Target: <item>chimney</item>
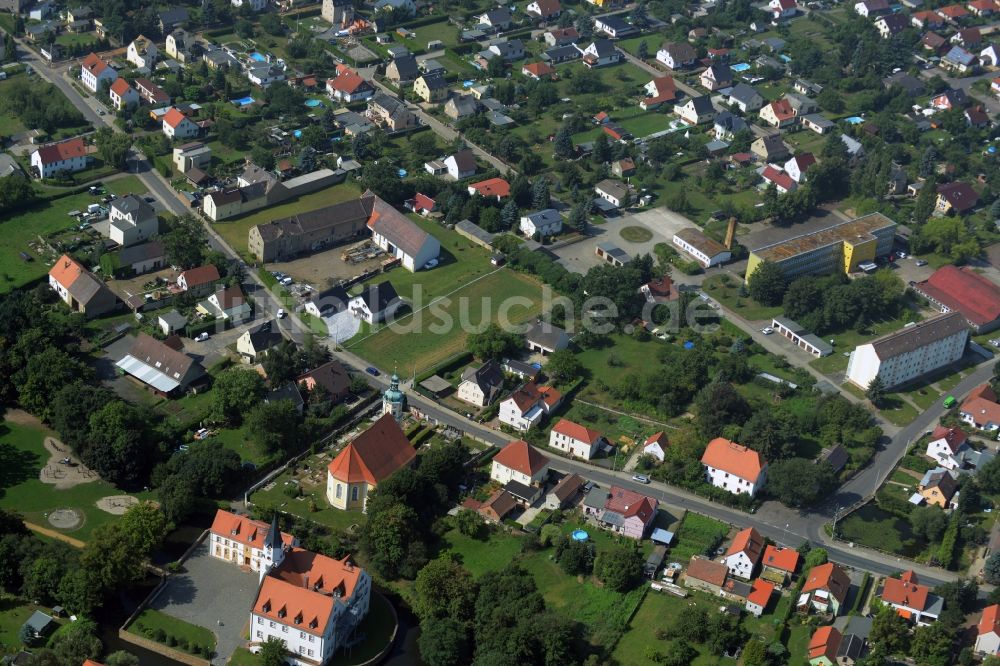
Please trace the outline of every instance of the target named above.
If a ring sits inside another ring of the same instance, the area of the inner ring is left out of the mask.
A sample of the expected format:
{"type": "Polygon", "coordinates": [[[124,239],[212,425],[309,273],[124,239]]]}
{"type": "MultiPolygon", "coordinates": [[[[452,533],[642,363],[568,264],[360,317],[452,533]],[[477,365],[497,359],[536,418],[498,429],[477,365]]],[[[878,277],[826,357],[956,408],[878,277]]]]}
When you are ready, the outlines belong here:
{"type": "Polygon", "coordinates": [[[304,577],[304,588],[308,589],[309,587],[309,576],[307,572],[304,577]]]}

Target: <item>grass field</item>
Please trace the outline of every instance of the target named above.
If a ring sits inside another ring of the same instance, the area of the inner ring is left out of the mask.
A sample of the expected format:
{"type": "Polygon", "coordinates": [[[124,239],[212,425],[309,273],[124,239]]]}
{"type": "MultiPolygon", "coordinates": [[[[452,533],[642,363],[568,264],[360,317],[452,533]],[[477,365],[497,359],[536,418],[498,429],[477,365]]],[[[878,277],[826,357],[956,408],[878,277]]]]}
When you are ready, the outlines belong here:
{"type": "Polygon", "coordinates": [[[684,516],[677,534],[677,540],[670,553],[671,560],[685,563],[694,555],[704,555],[711,549],[717,547],[729,532],[729,525],[701,515],[688,512],[684,516]]]}
{"type": "Polygon", "coordinates": [[[839,535],[842,539],[888,552],[908,556],[915,554],[914,545],[915,538],[908,522],[884,511],[874,503],[870,503],[836,524],[839,535]]]}
{"type": "Polygon", "coordinates": [[[207,647],[210,651],[215,649],[215,635],[207,629],[171,616],[154,609],[146,608],[133,622],[127,630],[131,633],[157,640],[151,636],[149,632],[163,631],[168,638],[165,644],[170,645],[169,637],[173,637],[178,645],[178,649],[190,652],[197,652],[199,648],[207,647]]]}
{"type": "Polygon", "coordinates": [[[306,499],[293,499],[284,493],[287,484],[292,478],[292,472],[286,472],[276,478],[274,487],[269,490],[260,490],[254,493],[251,499],[254,504],[272,506],[283,512],[289,513],[315,522],[338,531],[345,530],[355,524],[360,525],[366,521],[366,515],[359,510],[345,511],[331,507],[325,497],[325,481],[314,488],[303,487],[306,499]],[[310,511],[310,498],[315,501],[316,511],[310,511]]]}
{"type": "Polygon", "coordinates": [[[119,196],[124,196],[130,194],[143,195],[149,190],[136,175],[128,175],[123,177],[107,181],[104,185],[107,190],[119,196]]]}
{"type": "Polygon", "coordinates": [[[0,473],[0,507],[21,513],[26,521],[50,528],[46,515],[53,510],[63,508],[75,508],[82,512],[84,520],[80,526],[65,533],[85,541],[94,530],[101,525],[116,520],[114,516],[97,508],[96,501],[103,497],[123,494],[110,484],[99,480],[60,490],[40,481],[39,473],[49,459],[42,443],[48,433],[43,430],[13,423],[8,420],[0,424],[0,459],[4,460],[3,469],[0,473]]]}
{"type": "Polygon", "coordinates": [[[278,219],[313,210],[326,206],[346,201],[359,196],[360,192],[356,186],[350,183],[344,183],[305,195],[279,205],[254,212],[234,219],[213,223],[214,229],[236,250],[245,255],[248,247],[248,233],[251,227],[278,219]]]}
{"type": "Polygon", "coordinates": [[[703,289],[714,299],[727,308],[732,310],[745,319],[752,321],[768,321],[775,316],[779,316],[782,312],[781,306],[771,307],[761,305],[748,296],[739,296],[741,281],[724,275],[707,278],[703,284],[703,289]],[[723,282],[728,279],[728,285],[723,282]]]}
{"type": "Polygon", "coordinates": [[[47,608],[28,602],[7,594],[0,594],[0,655],[17,653],[23,646],[19,639],[19,632],[21,627],[34,611],[41,610],[46,613],[51,612],[47,608]]]}

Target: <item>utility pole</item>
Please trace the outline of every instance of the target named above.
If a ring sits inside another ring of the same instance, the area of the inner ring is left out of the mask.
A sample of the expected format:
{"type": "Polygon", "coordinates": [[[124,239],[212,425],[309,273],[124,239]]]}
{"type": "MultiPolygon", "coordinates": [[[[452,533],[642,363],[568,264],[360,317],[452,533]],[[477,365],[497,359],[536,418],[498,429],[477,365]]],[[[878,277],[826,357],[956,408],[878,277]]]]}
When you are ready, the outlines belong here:
{"type": "Polygon", "coordinates": [[[835,539],[837,536],[837,523],[839,518],[839,514],[842,508],[838,505],[834,515],[834,519],[832,527],[832,533],[835,539]]]}

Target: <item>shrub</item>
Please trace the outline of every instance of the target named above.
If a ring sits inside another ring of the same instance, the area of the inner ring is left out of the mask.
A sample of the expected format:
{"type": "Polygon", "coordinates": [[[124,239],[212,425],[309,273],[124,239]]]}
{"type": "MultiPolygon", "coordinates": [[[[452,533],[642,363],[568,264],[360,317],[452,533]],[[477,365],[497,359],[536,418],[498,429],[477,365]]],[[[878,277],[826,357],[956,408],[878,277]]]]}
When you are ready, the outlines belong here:
{"type": "Polygon", "coordinates": [[[167,638],[165,631],[161,628],[157,628],[152,632],[154,640],[161,643],[166,642],[167,638]]]}
{"type": "Polygon", "coordinates": [[[172,635],[167,635],[166,638],[166,644],[171,647],[176,647],[178,643],[177,639],[172,635]]]}

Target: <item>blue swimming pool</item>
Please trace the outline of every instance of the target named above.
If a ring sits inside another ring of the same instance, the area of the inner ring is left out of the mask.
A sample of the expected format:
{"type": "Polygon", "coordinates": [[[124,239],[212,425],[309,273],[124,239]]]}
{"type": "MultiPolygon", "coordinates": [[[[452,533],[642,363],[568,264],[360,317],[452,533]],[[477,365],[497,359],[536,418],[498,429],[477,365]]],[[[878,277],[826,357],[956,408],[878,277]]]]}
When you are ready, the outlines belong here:
{"type": "Polygon", "coordinates": [[[737,72],[743,72],[748,70],[752,67],[747,63],[740,63],[731,66],[730,70],[737,72]]]}
{"type": "Polygon", "coordinates": [[[318,107],[323,105],[323,101],[316,99],[308,99],[305,103],[306,106],[312,108],[318,107]]]}
{"type": "Polygon", "coordinates": [[[857,116],[853,116],[843,119],[848,123],[854,125],[860,124],[864,122],[863,118],[857,116]]]}
{"type": "Polygon", "coordinates": [[[467,88],[466,89],[470,88],[475,85],[475,81],[473,80],[466,80],[464,81],[463,82],[463,88],[467,88]]]}
{"type": "Polygon", "coordinates": [[[249,96],[245,97],[231,100],[232,103],[240,107],[252,104],[255,102],[254,98],[249,96]]]}
{"type": "Polygon", "coordinates": [[[252,52],[249,56],[251,59],[257,62],[266,62],[266,57],[258,52],[252,52]]]}
{"type": "Polygon", "coordinates": [[[405,178],[407,175],[408,171],[402,168],[398,168],[398,176],[401,178],[405,178]]]}
{"type": "Polygon", "coordinates": [[[296,138],[300,138],[302,134],[302,130],[298,129],[293,131],[293,136],[296,138]]]}
{"type": "Polygon", "coordinates": [[[572,532],[571,537],[576,541],[583,542],[588,540],[589,536],[587,532],[583,530],[577,529],[572,532]]]}

